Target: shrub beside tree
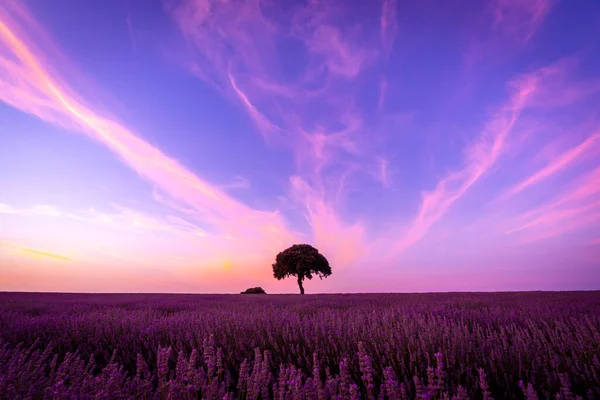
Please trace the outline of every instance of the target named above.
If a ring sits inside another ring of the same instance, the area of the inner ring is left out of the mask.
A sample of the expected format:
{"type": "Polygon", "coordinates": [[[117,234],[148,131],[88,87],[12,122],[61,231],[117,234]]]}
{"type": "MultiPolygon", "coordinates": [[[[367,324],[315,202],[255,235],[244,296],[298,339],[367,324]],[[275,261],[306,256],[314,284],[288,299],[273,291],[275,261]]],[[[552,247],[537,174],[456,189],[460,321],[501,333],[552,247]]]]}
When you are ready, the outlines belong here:
{"type": "Polygon", "coordinates": [[[241,294],[266,294],[266,292],[260,287],[256,287],[252,288],[249,288],[246,290],[240,293],[241,294]]]}

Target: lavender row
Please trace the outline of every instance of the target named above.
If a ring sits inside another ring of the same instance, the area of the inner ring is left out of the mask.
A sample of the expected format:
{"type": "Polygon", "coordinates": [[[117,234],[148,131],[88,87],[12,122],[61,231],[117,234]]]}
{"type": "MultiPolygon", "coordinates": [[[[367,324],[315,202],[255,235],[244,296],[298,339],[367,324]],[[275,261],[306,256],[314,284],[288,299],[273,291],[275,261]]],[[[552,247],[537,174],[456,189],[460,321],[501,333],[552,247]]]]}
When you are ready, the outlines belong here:
{"type": "Polygon", "coordinates": [[[207,398],[341,399],[468,398],[600,398],[600,293],[579,293],[426,294],[408,295],[230,296],[142,295],[116,295],[0,294],[0,398],[207,398]]]}

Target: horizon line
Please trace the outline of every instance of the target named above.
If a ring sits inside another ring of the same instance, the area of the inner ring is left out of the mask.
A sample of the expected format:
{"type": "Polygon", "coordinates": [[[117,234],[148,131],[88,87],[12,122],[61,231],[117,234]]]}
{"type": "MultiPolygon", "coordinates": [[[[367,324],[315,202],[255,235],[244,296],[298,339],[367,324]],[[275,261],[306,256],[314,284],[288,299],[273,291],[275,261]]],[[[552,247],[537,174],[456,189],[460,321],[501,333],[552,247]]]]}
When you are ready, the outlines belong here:
{"type": "MultiPolygon", "coordinates": [[[[264,293],[268,295],[296,295],[300,296],[321,295],[362,295],[377,294],[381,295],[392,294],[492,294],[515,293],[563,293],[600,292],[600,288],[595,289],[558,290],[543,290],[539,289],[525,290],[510,290],[488,291],[484,290],[468,291],[426,291],[404,292],[327,292],[307,293],[303,295],[299,293],[292,292],[282,293],[264,293]]],[[[77,295],[193,295],[243,295],[240,293],[225,293],[221,292],[209,293],[177,292],[72,292],[66,291],[62,292],[46,291],[0,291],[0,294],[54,294],[77,295]]]]}

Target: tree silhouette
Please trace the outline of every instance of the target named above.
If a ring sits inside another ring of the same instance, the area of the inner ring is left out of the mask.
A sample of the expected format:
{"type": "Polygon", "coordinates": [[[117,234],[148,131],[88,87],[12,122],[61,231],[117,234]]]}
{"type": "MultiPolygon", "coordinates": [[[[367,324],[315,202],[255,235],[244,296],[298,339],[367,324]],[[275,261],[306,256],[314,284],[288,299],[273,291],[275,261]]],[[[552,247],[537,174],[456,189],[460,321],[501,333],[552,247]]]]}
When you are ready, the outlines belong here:
{"type": "Polygon", "coordinates": [[[329,276],[332,272],[328,260],[315,248],[307,244],[296,244],[279,253],[276,257],[276,262],[272,265],[275,278],[279,280],[283,279],[289,276],[296,276],[301,294],[304,294],[304,289],[302,283],[305,278],[312,279],[313,275],[319,276],[320,279],[329,276]]]}
{"type": "Polygon", "coordinates": [[[266,294],[266,293],[262,287],[256,287],[252,288],[249,288],[246,290],[240,293],[241,294],[266,294]]]}

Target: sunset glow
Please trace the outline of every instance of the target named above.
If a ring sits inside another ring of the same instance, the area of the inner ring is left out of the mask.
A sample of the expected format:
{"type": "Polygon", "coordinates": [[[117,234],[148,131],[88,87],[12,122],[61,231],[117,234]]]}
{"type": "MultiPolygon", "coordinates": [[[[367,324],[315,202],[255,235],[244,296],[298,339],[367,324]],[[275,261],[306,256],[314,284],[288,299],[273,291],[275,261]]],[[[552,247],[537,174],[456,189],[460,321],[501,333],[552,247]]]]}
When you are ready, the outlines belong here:
{"type": "Polygon", "coordinates": [[[335,2],[309,0],[296,2],[183,0],[86,2],[71,0],[0,0],[0,291],[143,292],[236,293],[248,287],[261,286],[270,293],[297,292],[294,280],[275,281],[271,267],[278,252],[295,243],[310,243],[329,259],[334,274],[320,283],[306,282],[307,292],[375,292],[599,289],[600,281],[600,4],[594,1],[502,0],[440,4],[396,0],[335,2]]]}

